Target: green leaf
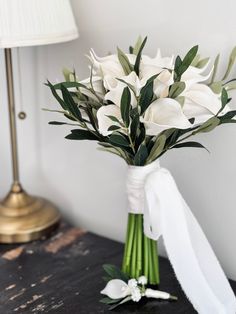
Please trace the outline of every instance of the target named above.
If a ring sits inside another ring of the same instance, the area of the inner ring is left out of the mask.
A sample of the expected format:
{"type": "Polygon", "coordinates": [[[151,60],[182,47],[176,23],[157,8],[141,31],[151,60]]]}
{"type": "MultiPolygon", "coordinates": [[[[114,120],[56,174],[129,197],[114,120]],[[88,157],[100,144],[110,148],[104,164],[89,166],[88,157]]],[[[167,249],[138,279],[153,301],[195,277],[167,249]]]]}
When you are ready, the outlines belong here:
{"type": "Polygon", "coordinates": [[[131,46],[129,46],[129,53],[132,54],[133,54],[133,49],[135,49],[131,46]]]}
{"type": "Polygon", "coordinates": [[[56,89],[61,89],[62,84],[65,88],[77,88],[81,87],[87,89],[89,88],[85,85],[78,82],[74,82],[74,81],[72,82],[63,82],[55,84],[52,86],[56,89]]]}
{"type": "Polygon", "coordinates": [[[228,64],[227,69],[222,79],[223,80],[225,80],[227,78],[231,71],[236,59],[236,47],[234,47],[230,55],[228,64]]]}
{"type": "Polygon", "coordinates": [[[118,299],[112,299],[108,297],[103,297],[105,298],[102,298],[99,302],[106,304],[112,304],[120,302],[121,299],[122,301],[122,298],[118,299]]]}
{"type": "Polygon", "coordinates": [[[71,129],[71,134],[70,134],[65,137],[66,139],[75,140],[93,140],[98,141],[98,137],[92,133],[86,130],[78,129],[73,129],[72,131],[71,129]]]}
{"type": "Polygon", "coordinates": [[[47,123],[50,125],[66,125],[69,123],[63,122],[55,121],[51,121],[47,123]]]}
{"type": "Polygon", "coordinates": [[[177,56],[175,61],[175,65],[174,68],[175,72],[177,72],[179,68],[182,64],[182,60],[180,56],[177,56]]]}
{"type": "Polygon", "coordinates": [[[130,144],[126,138],[125,136],[120,133],[112,133],[112,134],[109,139],[109,142],[114,145],[116,145],[120,147],[129,147],[130,145],[130,144]]]}
{"type": "Polygon", "coordinates": [[[54,86],[48,81],[47,82],[46,87],[47,85],[50,89],[54,97],[58,102],[64,110],[67,110],[67,106],[66,105],[59,95],[58,95],[54,86]]]}
{"type": "Polygon", "coordinates": [[[170,88],[169,95],[170,98],[176,98],[184,91],[186,84],[183,82],[175,82],[175,84],[174,82],[170,88]]]}
{"type": "Polygon", "coordinates": [[[66,81],[66,82],[70,82],[71,80],[71,75],[73,75],[73,74],[69,69],[65,68],[64,68],[62,72],[63,72],[63,75],[66,81]]]}
{"type": "Polygon", "coordinates": [[[221,103],[222,105],[221,112],[227,104],[228,102],[228,94],[225,88],[222,89],[221,98],[221,103]]]}
{"type": "Polygon", "coordinates": [[[211,84],[214,83],[215,78],[217,73],[219,63],[220,55],[221,54],[218,54],[215,59],[213,67],[213,71],[211,79],[211,84]]]}
{"type": "Polygon", "coordinates": [[[178,101],[182,108],[184,105],[185,101],[185,97],[183,96],[179,96],[174,100],[178,101]]]}
{"type": "Polygon", "coordinates": [[[119,123],[120,125],[120,123],[119,119],[114,116],[108,115],[106,115],[108,118],[114,122],[119,123]]]}
{"type": "Polygon", "coordinates": [[[236,81],[234,80],[229,82],[228,81],[225,85],[224,83],[224,87],[228,90],[226,91],[235,90],[236,88],[236,81]]]}
{"type": "Polygon", "coordinates": [[[113,125],[109,127],[108,130],[109,131],[116,131],[120,129],[120,126],[113,125]]]}
{"type": "Polygon", "coordinates": [[[203,148],[209,152],[206,147],[205,147],[201,144],[197,142],[191,141],[187,142],[177,144],[171,148],[177,148],[190,147],[199,148],[203,148]]]}
{"type": "Polygon", "coordinates": [[[137,54],[136,60],[134,66],[134,70],[139,77],[139,71],[140,63],[141,59],[142,51],[146,43],[147,39],[147,37],[145,37],[145,38],[140,46],[139,50],[137,54]]]}
{"type": "Polygon", "coordinates": [[[83,120],[79,109],[78,106],[73,99],[73,98],[68,90],[62,85],[61,88],[63,99],[68,111],[76,118],[81,121],[83,120]]]}
{"type": "Polygon", "coordinates": [[[236,120],[230,119],[224,119],[226,120],[222,120],[221,124],[235,123],[236,123],[236,120]]]}
{"type": "Polygon", "coordinates": [[[221,119],[220,120],[221,124],[224,123],[229,123],[224,121],[226,121],[230,120],[236,116],[236,110],[233,110],[228,112],[224,115],[217,118],[221,119]]]}
{"type": "Polygon", "coordinates": [[[135,96],[136,98],[136,94],[135,87],[129,83],[128,83],[122,79],[116,78],[117,80],[123,83],[128,86],[135,96]]]}
{"type": "Polygon", "coordinates": [[[196,67],[197,67],[198,62],[199,63],[201,55],[200,57],[200,54],[197,54],[193,60],[191,64],[191,66],[196,67]]]}
{"type": "Polygon", "coordinates": [[[124,71],[125,75],[126,75],[130,74],[133,70],[133,68],[124,52],[122,52],[117,46],[118,58],[120,63],[124,71]]]}
{"type": "Polygon", "coordinates": [[[139,166],[143,166],[145,163],[148,156],[148,152],[147,148],[143,142],[139,147],[139,148],[134,158],[134,165],[139,166]]]}
{"type": "Polygon", "coordinates": [[[202,68],[208,63],[210,58],[209,57],[207,58],[202,59],[197,63],[196,67],[201,69],[202,68]]]}
{"type": "Polygon", "coordinates": [[[176,65],[175,71],[177,76],[177,80],[181,80],[180,79],[182,75],[189,67],[196,56],[198,51],[198,47],[197,45],[193,47],[188,51],[188,52],[184,58],[182,62],[181,63],[181,59],[178,57],[176,58],[175,67],[176,65]]]}
{"type": "Polygon", "coordinates": [[[131,296],[128,296],[125,298],[117,304],[114,305],[109,308],[109,310],[112,310],[121,305],[125,303],[130,301],[131,300],[131,296]]]}
{"type": "Polygon", "coordinates": [[[212,130],[220,124],[220,119],[216,117],[213,117],[209,119],[204,123],[197,129],[193,132],[193,136],[194,135],[198,133],[204,133],[212,131],[212,130]]]}
{"type": "Polygon", "coordinates": [[[121,116],[124,123],[126,127],[128,127],[130,122],[130,117],[131,103],[131,95],[128,87],[125,87],[122,94],[121,98],[121,102],[120,106],[121,116]]]}
{"type": "Polygon", "coordinates": [[[163,134],[158,137],[153,146],[148,157],[147,162],[153,161],[157,159],[161,154],[162,153],[165,146],[166,140],[166,135],[163,134]]]}
{"type": "Polygon", "coordinates": [[[123,150],[123,148],[112,146],[110,146],[112,145],[107,143],[101,142],[97,143],[102,146],[104,147],[98,147],[98,150],[103,151],[105,151],[116,155],[120,157],[121,158],[123,158],[128,164],[130,160],[128,153],[127,152],[123,150]],[[105,145],[108,144],[109,146],[105,145]]]}
{"type": "Polygon", "coordinates": [[[153,81],[146,83],[146,85],[141,89],[140,94],[140,98],[139,102],[141,109],[141,114],[143,114],[152,102],[154,94],[153,91],[153,81]]]}
{"type": "Polygon", "coordinates": [[[211,84],[209,86],[214,93],[217,94],[221,93],[222,89],[222,81],[217,81],[219,82],[214,82],[211,84]]]}
{"type": "Polygon", "coordinates": [[[104,264],[103,267],[104,271],[112,278],[110,279],[120,279],[126,282],[129,280],[129,277],[124,273],[117,267],[115,265],[109,264],[104,264]]]}
{"type": "Polygon", "coordinates": [[[139,36],[134,46],[133,50],[133,54],[137,55],[141,47],[143,41],[141,36],[139,36]]]}
{"type": "Polygon", "coordinates": [[[131,138],[134,142],[137,136],[137,133],[139,125],[139,115],[137,114],[133,117],[130,127],[130,132],[131,138]]]}
{"type": "Polygon", "coordinates": [[[141,144],[142,143],[143,143],[146,137],[146,130],[143,124],[142,125],[140,122],[138,131],[137,134],[138,132],[135,142],[135,149],[137,150],[141,144]]]}

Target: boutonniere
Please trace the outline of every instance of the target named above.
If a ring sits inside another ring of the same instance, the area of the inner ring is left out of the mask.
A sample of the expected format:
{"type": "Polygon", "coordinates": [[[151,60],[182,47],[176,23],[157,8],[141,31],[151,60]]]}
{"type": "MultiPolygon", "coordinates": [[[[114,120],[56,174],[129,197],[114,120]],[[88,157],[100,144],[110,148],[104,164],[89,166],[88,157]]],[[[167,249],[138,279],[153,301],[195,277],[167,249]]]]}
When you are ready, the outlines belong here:
{"type": "Polygon", "coordinates": [[[107,283],[105,287],[100,293],[107,296],[99,301],[101,302],[110,305],[110,310],[111,310],[129,301],[138,302],[143,298],[163,299],[164,300],[176,301],[177,297],[170,294],[166,292],[154,289],[148,288],[147,285],[148,281],[146,276],[141,276],[137,279],[133,278],[130,278],[115,266],[106,264],[103,267],[107,275],[104,279],[107,283]]]}

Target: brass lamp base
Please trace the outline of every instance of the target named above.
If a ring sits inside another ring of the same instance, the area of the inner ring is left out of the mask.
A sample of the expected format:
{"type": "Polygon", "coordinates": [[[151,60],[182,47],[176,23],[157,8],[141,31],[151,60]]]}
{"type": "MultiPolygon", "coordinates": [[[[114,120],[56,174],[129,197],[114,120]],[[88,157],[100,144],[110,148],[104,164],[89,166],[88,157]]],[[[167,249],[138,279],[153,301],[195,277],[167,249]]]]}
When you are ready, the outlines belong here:
{"type": "Polygon", "coordinates": [[[27,242],[38,239],[52,231],[58,224],[60,219],[60,215],[56,208],[47,200],[29,195],[24,191],[19,183],[14,183],[10,191],[3,201],[0,204],[0,243],[20,243],[27,242]]]}

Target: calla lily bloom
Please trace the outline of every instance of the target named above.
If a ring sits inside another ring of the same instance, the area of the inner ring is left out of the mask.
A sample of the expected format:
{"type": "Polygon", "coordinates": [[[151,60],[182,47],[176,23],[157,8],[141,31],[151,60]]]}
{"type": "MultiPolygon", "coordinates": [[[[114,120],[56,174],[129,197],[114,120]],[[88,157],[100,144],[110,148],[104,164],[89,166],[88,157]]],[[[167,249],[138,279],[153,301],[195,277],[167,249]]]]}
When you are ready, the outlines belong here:
{"type": "Polygon", "coordinates": [[[114,299],[119,299],[124,298],[132,294],[131,293],[129,286],[123,280],[117,279],[113,279],[109,281],[106,286],[101,292],[101,294],[107,295],[109,298],[114,299]]]}
{"type": "Polygon", "coordinates": [[[163,131],[167,129],[174,128],[185,129],[191,127],[192,125],[188,120],[184,114],[182,110],[181,106],[176,100],[169,98],[161,98],[154,101],[148,108],[145,112],[144,117],[140,118],[140,121],[144,123],[146,130],[146,135],[157,135],[163,131]]]}

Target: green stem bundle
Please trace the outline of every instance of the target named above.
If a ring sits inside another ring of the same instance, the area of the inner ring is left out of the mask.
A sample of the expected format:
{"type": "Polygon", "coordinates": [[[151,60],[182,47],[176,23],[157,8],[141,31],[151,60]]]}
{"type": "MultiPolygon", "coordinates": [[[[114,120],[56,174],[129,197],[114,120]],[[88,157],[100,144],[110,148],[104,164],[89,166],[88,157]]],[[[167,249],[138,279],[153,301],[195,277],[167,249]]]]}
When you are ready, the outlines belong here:
{"type": "Polygon", "coordinates": [[[153,285],[158,285],[160,281],[159,276],[159,268],[157,246],[157,242],[145,236],[143,229],[143,214],[137,214],[129,213],[128,220],[127,234],[122,267],[122,271],[128,275],[132,278],[137,278],[142,275],[146,276],[148,280],[148,284],[153,285]]]}

